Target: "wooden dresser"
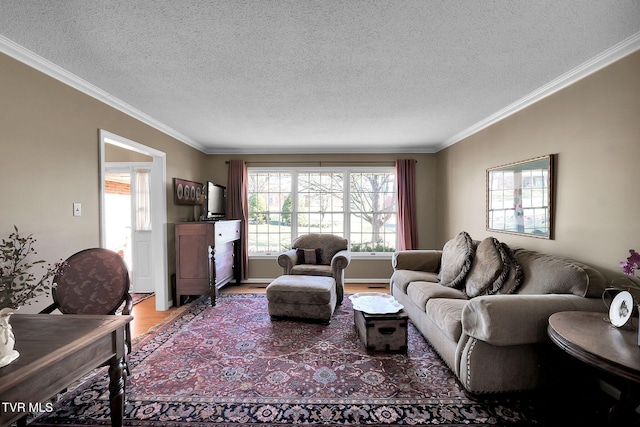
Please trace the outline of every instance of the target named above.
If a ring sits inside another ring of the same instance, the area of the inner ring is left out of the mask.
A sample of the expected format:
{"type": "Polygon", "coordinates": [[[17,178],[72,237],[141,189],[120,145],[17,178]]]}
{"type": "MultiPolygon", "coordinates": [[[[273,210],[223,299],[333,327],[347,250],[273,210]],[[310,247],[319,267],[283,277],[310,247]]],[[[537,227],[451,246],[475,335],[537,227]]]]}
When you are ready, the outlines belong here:
{"type": "Polygon", "coordinates": [[[188,295],[201,295],[208,294],[211,298],[211,304],[215,305],[217,290],[232,280],[240,283],[240,270],[239,265],[240,253],[241,220],[220,220],[218,221],[194,222],[179,223],[175,225],[176,263],[176,306],[180,307],[182,296],[188,295]]]}

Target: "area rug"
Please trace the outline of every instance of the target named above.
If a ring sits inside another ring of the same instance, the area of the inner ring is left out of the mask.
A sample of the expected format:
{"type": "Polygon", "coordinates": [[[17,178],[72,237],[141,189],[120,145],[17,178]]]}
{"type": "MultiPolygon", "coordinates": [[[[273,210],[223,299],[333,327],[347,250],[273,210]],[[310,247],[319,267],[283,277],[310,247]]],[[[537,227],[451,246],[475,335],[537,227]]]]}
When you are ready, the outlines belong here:
{"type": "MultiPolygon", "coordinates": [[[[125,426],[235,426],[246,424],[265,426],[314,425],[442,425],[447,426],[468,425],[481,426],[536,425],[528,402],[501,400],[473,401],[466,397],[460,385],[444,363],[410,323],[407,353],[368,353],[359,339],[353,323],[353,310],[348,298],[336,311],[329,325],[285,320],[271,321],[267,313],[267,302],[264,294],[220,295],[216,306],[212,308],[205,297],[195,301],[183,313],[136,343],[130,356],[131,375],[128,380],[125,426]]],[[[40,425],[109,425],[108,382],[106,372],[102,370],[56,403],[54,412],[43,415],[33,422],[40,425]]]]}
{"type": "MultiPolygon", "coordinates": [[[[153,293],[131,293],[129,294],[132,300],[132,306],[137,304],[153,296],[155,294],[153,293]]],[[[117,314],[121,314],[125,306],[124,302],[121,307],[119,307],[116,311],[117,314]]]]}
{"type": "Polygon", "coordinates": [[[153,296],[155,294],[153,293],[130,293],[132,300],[133,305],[137,304],[153,296]]]}

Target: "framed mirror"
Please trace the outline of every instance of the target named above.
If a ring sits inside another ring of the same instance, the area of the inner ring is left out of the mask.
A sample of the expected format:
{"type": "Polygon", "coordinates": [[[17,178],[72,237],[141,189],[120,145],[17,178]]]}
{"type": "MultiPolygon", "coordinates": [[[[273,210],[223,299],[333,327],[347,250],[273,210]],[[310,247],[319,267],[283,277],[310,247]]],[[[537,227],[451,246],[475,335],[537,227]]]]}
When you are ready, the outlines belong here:
{"type": "Polygon", "coordinates": [[[553,207],[554,155],[547,155],[541,157],[487,169],[487,230],[542,238],[551,239],[553,230],[553,207]]]}

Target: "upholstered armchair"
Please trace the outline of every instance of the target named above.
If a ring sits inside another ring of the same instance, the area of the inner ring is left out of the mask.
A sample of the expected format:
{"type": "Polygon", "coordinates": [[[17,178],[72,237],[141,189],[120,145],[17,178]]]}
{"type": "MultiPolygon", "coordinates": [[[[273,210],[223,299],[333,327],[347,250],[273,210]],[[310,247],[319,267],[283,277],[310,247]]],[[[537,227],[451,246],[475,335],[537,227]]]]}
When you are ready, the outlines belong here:
{"type": "Polygon", "coordinates": [[[334,278],[336,283],[337,304],[342,302],[344,294],[344,270],[349,265],[351,258],[347,239],[329,234],[309,234],[298,237],[292,244],[292,249],[282,253],[278,257],[278,263],[283,269],[283,275],[327,276],[334,278]]]}

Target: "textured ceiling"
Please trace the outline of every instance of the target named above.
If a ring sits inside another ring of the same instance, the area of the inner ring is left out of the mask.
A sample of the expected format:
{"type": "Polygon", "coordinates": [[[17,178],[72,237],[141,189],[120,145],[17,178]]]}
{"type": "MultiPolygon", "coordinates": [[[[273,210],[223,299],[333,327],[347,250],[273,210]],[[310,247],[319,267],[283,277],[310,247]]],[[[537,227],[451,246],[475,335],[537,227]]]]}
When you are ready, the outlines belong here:
{"type": "Polygon", "coordinates": [[[265,0],[193,1],[162,0],[0,0],[0,35],[5,46],[53,64],[107,94],[110,102],[119,104],[206,153],[403,152],[434,152],[454,142],[508,107],[516,104],[555,80],[630,38],[636,42],[640,33],[640,2],[636,0],[547,1],[527,0],[384,1],[330,0],[306,1],[265,0]]]}

